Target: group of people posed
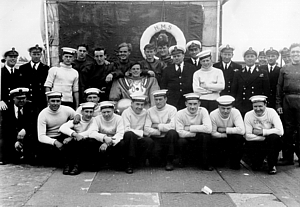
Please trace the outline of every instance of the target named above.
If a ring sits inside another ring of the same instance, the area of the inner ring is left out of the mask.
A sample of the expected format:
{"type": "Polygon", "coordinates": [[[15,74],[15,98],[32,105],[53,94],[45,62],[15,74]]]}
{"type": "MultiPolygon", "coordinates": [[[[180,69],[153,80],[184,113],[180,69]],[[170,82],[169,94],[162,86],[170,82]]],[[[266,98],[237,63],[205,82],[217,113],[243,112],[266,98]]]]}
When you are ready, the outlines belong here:
{"type": "Polygon", "coordinates": [[[240,170],[240,159],[245,159],[254,170],[262,170],[266,164],[268,174],[277,174],[278,154],[282,150],[283,157],[279,164],[286,165],[294,165],[294,152],[299,158],[300,152],[300,99],[300,44],[296,43],[280,51],[271,48],[259,54],[251,47],[243,53],[245,67],[232,61],[234,47],[228,44],[220,47],[220,61],[213,64],[211,50],[203,50],[200,41],[196,40],[189,41],[185,47],[178,45],[169,46],[166,35],[162,33],[155,44],[147,44],[144,48],[144,59],[140,61],[131,61],[130,56],[132,48],[130,43],[123,43],[118,46],[118,58],[113,62],[107,59],[106,49],[102,47],[95,48],[92,55],[88,54],[89,49],[87,45],[81,44],[75,49],[67,47],[62,48],[61,61],[58,66],[50,68],[40,61],[44,49],[37,45],[28,49],[31,61],[15,69],[18,56],[18,52],[13,48],[4,54],[5,63],[1,70],[1,96],[0,107],[2,118],[2,130],[0,150],[0,163],[37,162],[59,164],[63,164],[63,175],[77,175],[83,170],[98,170],[106,166],[131,174],[136,168],[148,165],[164,167],[166,171],[171,171],[176,167],[183,167],[193,161],[203,169],[211,171],[216,166],[223,166],[228,164],[231,169],[240,170]],[[280,56],[286,62],[282,68],[278,66],[277,61],[280,56]]]}

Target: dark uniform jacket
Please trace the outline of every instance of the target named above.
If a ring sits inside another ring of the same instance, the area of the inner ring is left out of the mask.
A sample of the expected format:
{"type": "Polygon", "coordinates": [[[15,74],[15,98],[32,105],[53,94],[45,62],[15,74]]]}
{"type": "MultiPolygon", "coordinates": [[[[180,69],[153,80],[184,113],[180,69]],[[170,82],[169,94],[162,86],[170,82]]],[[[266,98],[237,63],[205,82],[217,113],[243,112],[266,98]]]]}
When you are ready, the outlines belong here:
{"type": "Polygon", "coordinates": [[[242,66],[236,63],[231,61],[231,62],[227,69],[225,70],[224,66],[223,65],[222,61],[221,61],[214,64],[213,67],[221,69],[223,72],[225,83],[225,87],[223,91],[221,91],[220,95],[230,95],[231,93],[232,85],[233,81],[234,73],[242,69],[242,66]]]}
{"type": "Polygon", "coordinates": [[[268,96],[268,107],[272,108],[276,110],[276,92],[277,86],[280,70],[281,68],[277,66],[275,66],[271,72],[269,72],[268,65],[264,65],[259,67],[261,68],[259,69],[265,70],[268,74],[270,85],[270,94],[266,95],[268,96]]]}
{"type": "Polygon", "coordinates": [[[4,66],[5,67],[1,68],[1,100],[5,102],[8,105],[10,101],[10,97],[9,96],[10,90],[14,89],[18,87],[20,82],[20,74],[18,69],[14,69],[14,74],[11,74],[8,69],[4,66]]]}
{"type": "Polygon", "coordinates": [[[193,65],[197,68],[197,70],[201,68],[200,59],[197,66],[196,63],[194,65],[194,61],[193,63],[192,58],[189,58],[185,60],[185,62],[193,65]]]}
{"type": "Polygon", "coordinates": [[[254,95],[263,95],[268,96],[268,95],[270,91],[270,85],[268,75],[266,71],[259,69],[256,65],[255,68],[252,73],[248,72],[247,71],[245,67],[241,70],[235,73],[234,72],[234,77],[232,86],[231,95],[236,99],[235,102],[235,107],[240,110],[240,111],[243,117],[247,111],[253,110],[252,109],[252,104],[249,98],[254,95]]]}
{"type": "MultiPolygon", "coordinates": [[[[3,156],[4,160],[9,161],[13,161],[16,157],[16,153],[14,145],[17,140],[17,139],[18,132],[25,128],[26,134],[22,143],[25,149],[26,145],[30,147],[34,146],[32,145],[33,140],[34,130],[36,127],[36,119],[32,116],[33,110],[32,104],[29,102],[26,103],[23,108],[23,112],[21,117],[16,118],[14,105],[12,101],[8,106],[8,109],[2,112],[3,117],[2,128],[3,132],[2,137],[3,135],[3,147],[2,145],[3,152],[3,156]],[[30,142],[31,146],[28,145],[30,142]]],[[[37,137],[36,140],[37,142],[37,137]]]]}
{"type": "Polygon", "coordinates": [[[149,70],[154,72],[155,74],[155,78],[157,79],[159,86],[161,85],[161,81],[163,70],[165,69],[166,65],[165,63],[159,60],[155,59],[154,58],[154,62],[148,62],[147,60],[143,60],[140,62],[143,72],[144,73],[148,73],[149,70]]]}
{"type": "Polygon", "coordinates": [[[115,61],[113,65],[114,65],[113,71],[112,74],[114,78],[115,79],[122,78],[124,77],[126,72],[133,66],[134,63],[135,62],[128,59],[126,60],[128,61],[122,62],[119,60],[115,61]]]}
{"type": "Polygon", "coordinates": [[[47,106],[47,104],[44,84],[47,78],[49,68],[50,67],[40,62],[37,69],[36,69],[32,67],[30,62],[29,62],[19,67],[20,75],[20,85],[18,86],[29,88],[30,92],[28,99],[32,101],[32,103],[37,109],[37,113],[38,113],[47,106]]]}
{"type": "Polygon", "coordinates": [[[183,71],[176,71],[175,67],[175,63],[169,66],[164,70],[161,83],[161,89],[166,89],[168,90],[167,97],[167,103],[174,106],[179,110],[185,108],[185,99],[183,96],[184,94],[193,92],[193,86],[192,88],[193,79],[193,75],[196,70],[197,70],[195,66],[191,64],[187,63],[184,63],[183,71]]]}

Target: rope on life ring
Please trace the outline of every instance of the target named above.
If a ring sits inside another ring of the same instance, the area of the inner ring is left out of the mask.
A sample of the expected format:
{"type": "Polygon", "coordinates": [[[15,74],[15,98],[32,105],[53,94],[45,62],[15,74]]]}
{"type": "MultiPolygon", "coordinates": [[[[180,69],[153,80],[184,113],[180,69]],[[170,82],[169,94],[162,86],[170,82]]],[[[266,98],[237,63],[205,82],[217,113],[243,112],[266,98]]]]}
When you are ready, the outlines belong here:
{"type": "Polygon", "coordinates": [[[159,32],[164,30],[164,31],[168,32],[173,35],[177,43],[177,45],[180,45],[185,48],[186,44],[186,40],[184,35],[180,28],[179,28],[175,25],[168,22],[159,22],[151,25],[144,31],[140,40],[140,50],[144,58],[145,58],[144,49],[145,45],[148,44],[153,36],[154,35],[159,32]]]}

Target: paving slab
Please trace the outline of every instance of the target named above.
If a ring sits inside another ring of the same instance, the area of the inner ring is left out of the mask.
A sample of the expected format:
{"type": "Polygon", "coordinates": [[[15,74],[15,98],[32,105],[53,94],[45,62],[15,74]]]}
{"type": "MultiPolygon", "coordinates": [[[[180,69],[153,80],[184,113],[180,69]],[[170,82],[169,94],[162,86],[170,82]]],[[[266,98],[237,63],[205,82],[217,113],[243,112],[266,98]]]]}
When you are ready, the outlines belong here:
{"type": "Polygon", "coordinates": [[[214,193],[210,195],[208,195],[201,193],[162,193],[161,196],[161,207],[232,207],[236,206],[228,195],[221,193],[214,193]]]}
{"type": "Polygon", "coordinates": [[[135,173],[130,175],[123,172],[109,171],[102,171],[98,172],[88,192],[90,193],[113,192],[185,192],[183,193],[192,192],[201,192],[201,190],[204,186],[208,186],[210,188],[215,192],[233,192],[232,188],[222,179],[216,171],[205,171],[193,168],[176,169],[173,171],[166,171],[163,169],[149,169],[137,170],[135,173]]]}
{"type": "Polygon", "coordinates": [[[271,194],[247,194],[231,193],[227,193],[236,205],[238,207],[255,207],[257,206],[262,207],[260,206],[269,207],[286,207],[286,205],[285,205],[273,195],[271,194]]]}

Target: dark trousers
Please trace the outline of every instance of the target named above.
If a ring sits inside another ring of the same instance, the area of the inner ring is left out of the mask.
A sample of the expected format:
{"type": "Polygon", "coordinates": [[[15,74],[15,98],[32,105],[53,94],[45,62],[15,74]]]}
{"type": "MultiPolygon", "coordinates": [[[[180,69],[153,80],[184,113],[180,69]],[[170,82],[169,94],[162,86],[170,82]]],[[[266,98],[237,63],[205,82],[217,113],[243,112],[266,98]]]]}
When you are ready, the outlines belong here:
{"type": "Polygon", "coordinates": [[[201,100],[201,106],[207,109],[208,110],[208,114],[209,113],[214,110],[218,108],[218,106],[217,101],[213,100],[202,100],[201,98],[200,102],[201,100]]]}
{"type": "Polygon", "coordinates": [[[132,162],[136,161],[140,163],[145,163],[146,159],[150,157],[151,152],[154,146],[154,144],[153,140],[149,137],[141,137],[137,136],[134,132],[130,131],[126,131],[128,132],[125,132],[123,140],[124,140],[125,154],[125,159],[132,164],[132,162]]]}
{"type": "Polygon", "coordinates": [[[212,138],[211,141],[211,148],[212,160],[214,164],[221,164],[221,165],[225,164],[226,159],[229,158],[230,162],[231,163],[229,164],[234,166],[239,165],[241,159],[243,155],[243,151],[245,140],[246,139],[242,136],[244,135],[232,134],[227,134],[227,138],[212,138]]]}
{"type": "MultiPolygon", "coordinates": [[[[64,146],[60,149],[52,145],[41,143],[40,142],[38,158],[39,156],[39,161],[43,163],[40,164],[47,164],[45,165],[51,164],[49,165],[59,166],[62,164],[67,164],[71,165],[78,164],[79,160],[80,153],[80,142],[77,141],[73,139],[69,143],[62,145],[64,146]]],[[[59,135],[61,136],[55,138],[62,143],[65,138],[69,137],[65,135],[59,135]]]]}
{"type": "Polygon", "coordinates": [[[177,130],[169,130],[164,137],[151,137],[154,142],[154,147],[152,153],[152,159],[155,163],[156,161],[161,162],[159,161],[168,162],[166,161],[172,162],[175,154],[175,150],[177,142],[179,137],[177,132],[175,131],[177,130]]]}
{"type": "Polygon", "coordinates": [[[179,154],[179,158],[185,160],[187,154],[193,146],[196,147],[198,153],[197,153],[202,159],[202,164],[204,165],[208,165],[210,162],[210,149],[211,135],[206,133],[196,133],[196,136],[194,137],[179,138],[178,141],[179,154]]]}
{"type": "Polygon", "coordinates": [[[279,152],[281,149],[282,141],[279,135],[275,134],[270,134],[272,135],[265,136],[265,140],[263,141],[246,141],[245,148],[246,148],[246,152],[250,159],[252,166],[257,167],[261,167],[265,158],[267,157],[267,160],[269,168],[276,166],[278,158],[279,152]]]}
{"type": "Polygon", "coordinates": [[[283,101],[283,114],[285,126],[285,133],[283,141],[283,150],[284,158],[289,161],[293,161],[294,159],[294,151],[299,158],[300,156],[300,95],[292,94],[294,95],[285,95],[283,101]]]}

